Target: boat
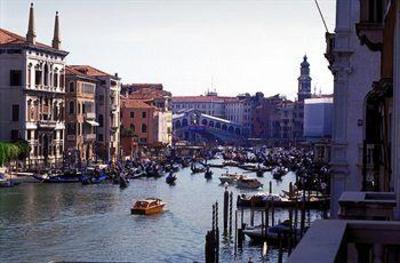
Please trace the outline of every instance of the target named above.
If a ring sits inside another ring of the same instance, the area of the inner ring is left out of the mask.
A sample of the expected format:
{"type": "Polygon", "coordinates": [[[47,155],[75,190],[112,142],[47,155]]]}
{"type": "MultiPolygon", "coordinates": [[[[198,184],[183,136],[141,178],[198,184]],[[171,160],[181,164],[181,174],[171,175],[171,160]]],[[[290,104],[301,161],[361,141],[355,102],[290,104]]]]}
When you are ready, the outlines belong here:
{"type": "Polygon", "coordinates": [[[268,240],[266,241],[274,242],[279,241],[280,237],[284,243],[286,241],[284,238],[290,235],[292,230],[293,232],[294,230],[299,240],[300,238],[300,229],[295,229],[291,230],[290,223],[289,219],[275,226],[273,226],[267,227],[259,225],[260,226],[251,227],[244,230],[243,229],[243,233],[249,237],[253,242],[263,241],[268,240]]]}
{"type": "Polygon", "coordinates": [[[282,177],[283,176],[287,174],[288,173],[288,169],[283,167],[278,167],[272,171],[273,178],[277,180],[280,180],[282,177]]]}
{"type": "Polygon", "coordinates": [[[191,170],[193,174],[198,173],[202,173],[206,171],[206,168],[202,167],[197,167],[194,165],[192,165],[191,168],[191,170]]]}
{"type": "Polygon", "coordinates": [[[102,171],[101,170],[98,174],[94,167],[88,167],[84,173],[81,178],[81,181],[82,185],[95,184],[99,184],[105,181],[109,178],[107,174],[102,171]]]}
{"type": "Polygon", "coordinates": [[[213,173],[208,167],[207,169],[204,176],[207,180],[212,179],[212,175],[213,173]]]}
{"type": "Polygon", "coordinates": [[[239,178],[242,175],[234,174],[224,173],[226,174],[222,174],[219,178],[219,179],[223,185],[225,183],[231,184],[235,183],[239,178]]]}
{"type": "Polygon", "coordinates": [[[121,189],[127,188],[129,184],[129,180],[127,179],[125,175],[121,174],[120,173],[119,180],[119,185],[121,189]]]}
{"type": "MultiPolygon", "coordinates": [[[[283,208],[296,207],[296,204],[299,208],[303,203],[302,198],[295,199],[291,199],[281,196],[274,194],[259,193],[254,195],[248,195],[244,194],[238,195],[237,202],[237,207],[248,208],[252,207],[257,208],[264,208],[268,206],[273,206],[277,208],[283,208]]],[[[325,197],[319,197],[312,197],[308,198],[304,201],[304,205],[306,209],[324,209],[329,207],[330,199],[325,197]]]]}
{"type": "Polygon", "coordinates": [[[5,178],[5,176],[4,175],[0,173],[0,188],[5,188],[12,187],[21,183],[17,182],[16,182],[13,180],[5,178]]]}
{"type": "Polygon", "coordinates": [[[59,172],[56,171],[56,172],[47,173],[42,175],[38,174],[33,174],[32,177],[38,180],[43,183],[76,183],[80,182],[81,178],[81,176],[80,174],[74,175],[64,175],[63,173],[59,172]]]}
{"type": "Polygon", "coordinates": [[[237,181],[237,186],[240,188],[257,189],[263,186],[263,184],[259,182],[256,178],[250,178],[241,176],[237,181]]]}
{"type": "Polygon", "coordinates": [[[172,173],[170,173],[166,178],[166,183],[170,185],[174,184],[177,178],[176,175],[175,175],[172,173]]]}
{"type": "Polygon", "coordinates": [[[136,201],[131,209],[131,214],[149,215],[154,214],[161,213],[166,204],[160,199],[156,198],[146,198],[148,199],[138,200],[136,201]]]}

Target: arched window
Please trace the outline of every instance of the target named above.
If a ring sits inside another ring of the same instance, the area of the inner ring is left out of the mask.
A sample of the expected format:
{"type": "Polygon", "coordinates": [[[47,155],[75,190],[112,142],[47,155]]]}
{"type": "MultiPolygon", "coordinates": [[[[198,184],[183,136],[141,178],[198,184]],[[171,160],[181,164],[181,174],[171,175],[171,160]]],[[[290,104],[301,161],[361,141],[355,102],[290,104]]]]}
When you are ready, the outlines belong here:
{"type": "Polygon", "coordinates": [[[72,100],[69,104],[69,114],[74,114],[74,110],[75,106],[73,101],[72,100]]]}
{"type": "Polygon", "coordinates": [[[235,131],[236,134],[239,135],[241,134],[239,133],[241,133],[239,128],[236,128],[235,131]]]}
{"type": "Polygon", "coordinates": [[[234,133],[234,128],[235,127],[231,126],[228,128],[228,132],[233,133],[234,133]]]}
{"type": "Polygon", "coordinates": [[[215,126],[218,130],[219,129],[221,128],[221,125],[218,121],[215,126]]]}
{"type": "Polygon", "coordinates": [[[56,68],[53,75],[53,85],[54,87],[58,87],[58,69],[56,68]]]}
{"type": "Polygon", "coordinates": [[[180,120],[177,120],[175,123],[175,128],[179,129],[181,127],[181,123],[180,120]]]}
{"type": "Polygon", "coordinates": [[[142,133],[146,133],[147,132],[147,128],[146,124],[142,124],[142,133]]]}
{"type": "Polygon", "coordinates": [[[225,124],[222,125],[222,130],[226,131],[227,129],[227,125],[225,124]]]}
{"type": "Polygon", "coordinates": [[[69,85],[69,92],[72,93],[74,92],[74,82],[70,82],[69,85]]]}
{"type": "Polygon", "coordinates": [[[201,124],[207,126],[208,123],[206,119],[203,119],[201,122],[201,124]]]}
{"type": "Polygon", "coordinates": [[[209,122],[209,127],[214,127],[214,122],[212,121],[209,122]]]}
{"type": "Polygon", "coordinates": [[[134,133],[135,131],[135,125],[134,124],[130,124],[130,128],[134,133]]]}
{"type": "Polygon", "coordinates": [[[182,122],[182,127],[184,127],[188,126],[188,120],[187,119],[183,119],[182,122]]]}
{"type": "Polygon", "coordinates": [[[45,64],[44,69],[44,85],[47,86],[48,86],[49,73],[49,69],[47,64],[45,64]]]}

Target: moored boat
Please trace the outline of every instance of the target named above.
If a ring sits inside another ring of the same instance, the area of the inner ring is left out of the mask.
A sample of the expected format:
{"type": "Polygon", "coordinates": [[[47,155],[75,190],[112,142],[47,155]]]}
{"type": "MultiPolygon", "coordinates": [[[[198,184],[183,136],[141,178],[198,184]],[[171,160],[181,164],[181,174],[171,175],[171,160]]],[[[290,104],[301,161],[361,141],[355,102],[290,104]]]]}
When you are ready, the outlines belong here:
{"type": "Polygon", "coordinates": [[[250,178],[241,176],[237,181],[237,185],[239,188],[256,189],[257,189],[263,186],[264,185],[255,178],[250,178]]]}
{"type": "Polygon", "coordinates": [[[138,200],[136,201],[131,209],[131,214],[135,214],[148,215],[154,214],[161,213],[166,204],[160,199],[156,198],[146,198],[148,199],[138,200]]]}
{"type": "Polygon", "coordinates": [[[225,173],[226,174],[222,174],[219,178],[219,179],[223,185],[225,183],[231,184],[235,183],[239,178],[241,176],[237,174],[233,174],[225,173]]]}

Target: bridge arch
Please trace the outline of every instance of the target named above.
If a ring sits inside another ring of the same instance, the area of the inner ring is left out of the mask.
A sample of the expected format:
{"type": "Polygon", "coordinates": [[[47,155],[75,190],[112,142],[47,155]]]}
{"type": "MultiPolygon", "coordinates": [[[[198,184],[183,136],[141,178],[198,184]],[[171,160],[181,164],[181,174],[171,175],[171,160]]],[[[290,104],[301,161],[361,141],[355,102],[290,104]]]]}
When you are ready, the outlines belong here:
{"type": "Polygon", "coordinates": [[[221,128],[221,124],[218,122],[217,121],[215,126],[218,130],[219,129],[221,128]]]}
{"type": "Polygon", "coordinates": [[[241,134],[241,132],[239,128],[236,128],[235,131],[236,134],[239,135],[241,134]]]}
{"type": "Polygon", "coordinates": [[[234,127],[233,126],[229,126],[228,131],[230,133],[234,133],[234,127]]]}
{"type": "Polygon", "coordinates": [[[180,119],[179,121],[178,119],[175,123],[175,128],[178,129],[182,126],[180,119]]]}
{"type": "Polygon", "coordinates": [[[227,130],[227,125],[225,124],[222,125],[222,130],[225,131],[227,130]]]}
{"type": "Polygon", "coordinates": [[[207,126],[208,124],[208,123],[207,119],[202,119],[201,122],[202,125],[207,126]]]}
{"type": "Polygon", "coordinates": [[[182,121],[182,127],[184,127],[188,126],[188,121],[185,117],[182,121]]]}
{"type": "Polygon", "coordinates": [[[209,121],[209,127],[212,127],[213,129],[214,125],[214,121],[210,120],[212,121],[209,121]]]}

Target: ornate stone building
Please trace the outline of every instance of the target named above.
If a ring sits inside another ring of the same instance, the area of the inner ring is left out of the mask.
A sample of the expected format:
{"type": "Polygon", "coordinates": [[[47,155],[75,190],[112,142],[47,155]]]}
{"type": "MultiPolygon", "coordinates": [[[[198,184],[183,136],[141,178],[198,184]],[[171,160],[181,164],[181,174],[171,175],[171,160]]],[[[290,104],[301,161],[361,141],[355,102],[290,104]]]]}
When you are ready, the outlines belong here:
{"type": "Polygon", "coordinates": [[[16,34],[0,28],[0,140],[11,140],[23,139],[29,143],[31,150],[27,159],[27,164],[33,166],[45,164],[54,164],[63,160],[65,128],[64,121],[64,97],[65,93],[64,84],[64,76],[65,58],[69,53],[61,49],[61,42],[59,32],[58,12],[56,15],[53,40],[51,46],[36,41],[35,22],[33,3],[31,4],[29,16],[28,31],[25,38],[16,34]]]}

